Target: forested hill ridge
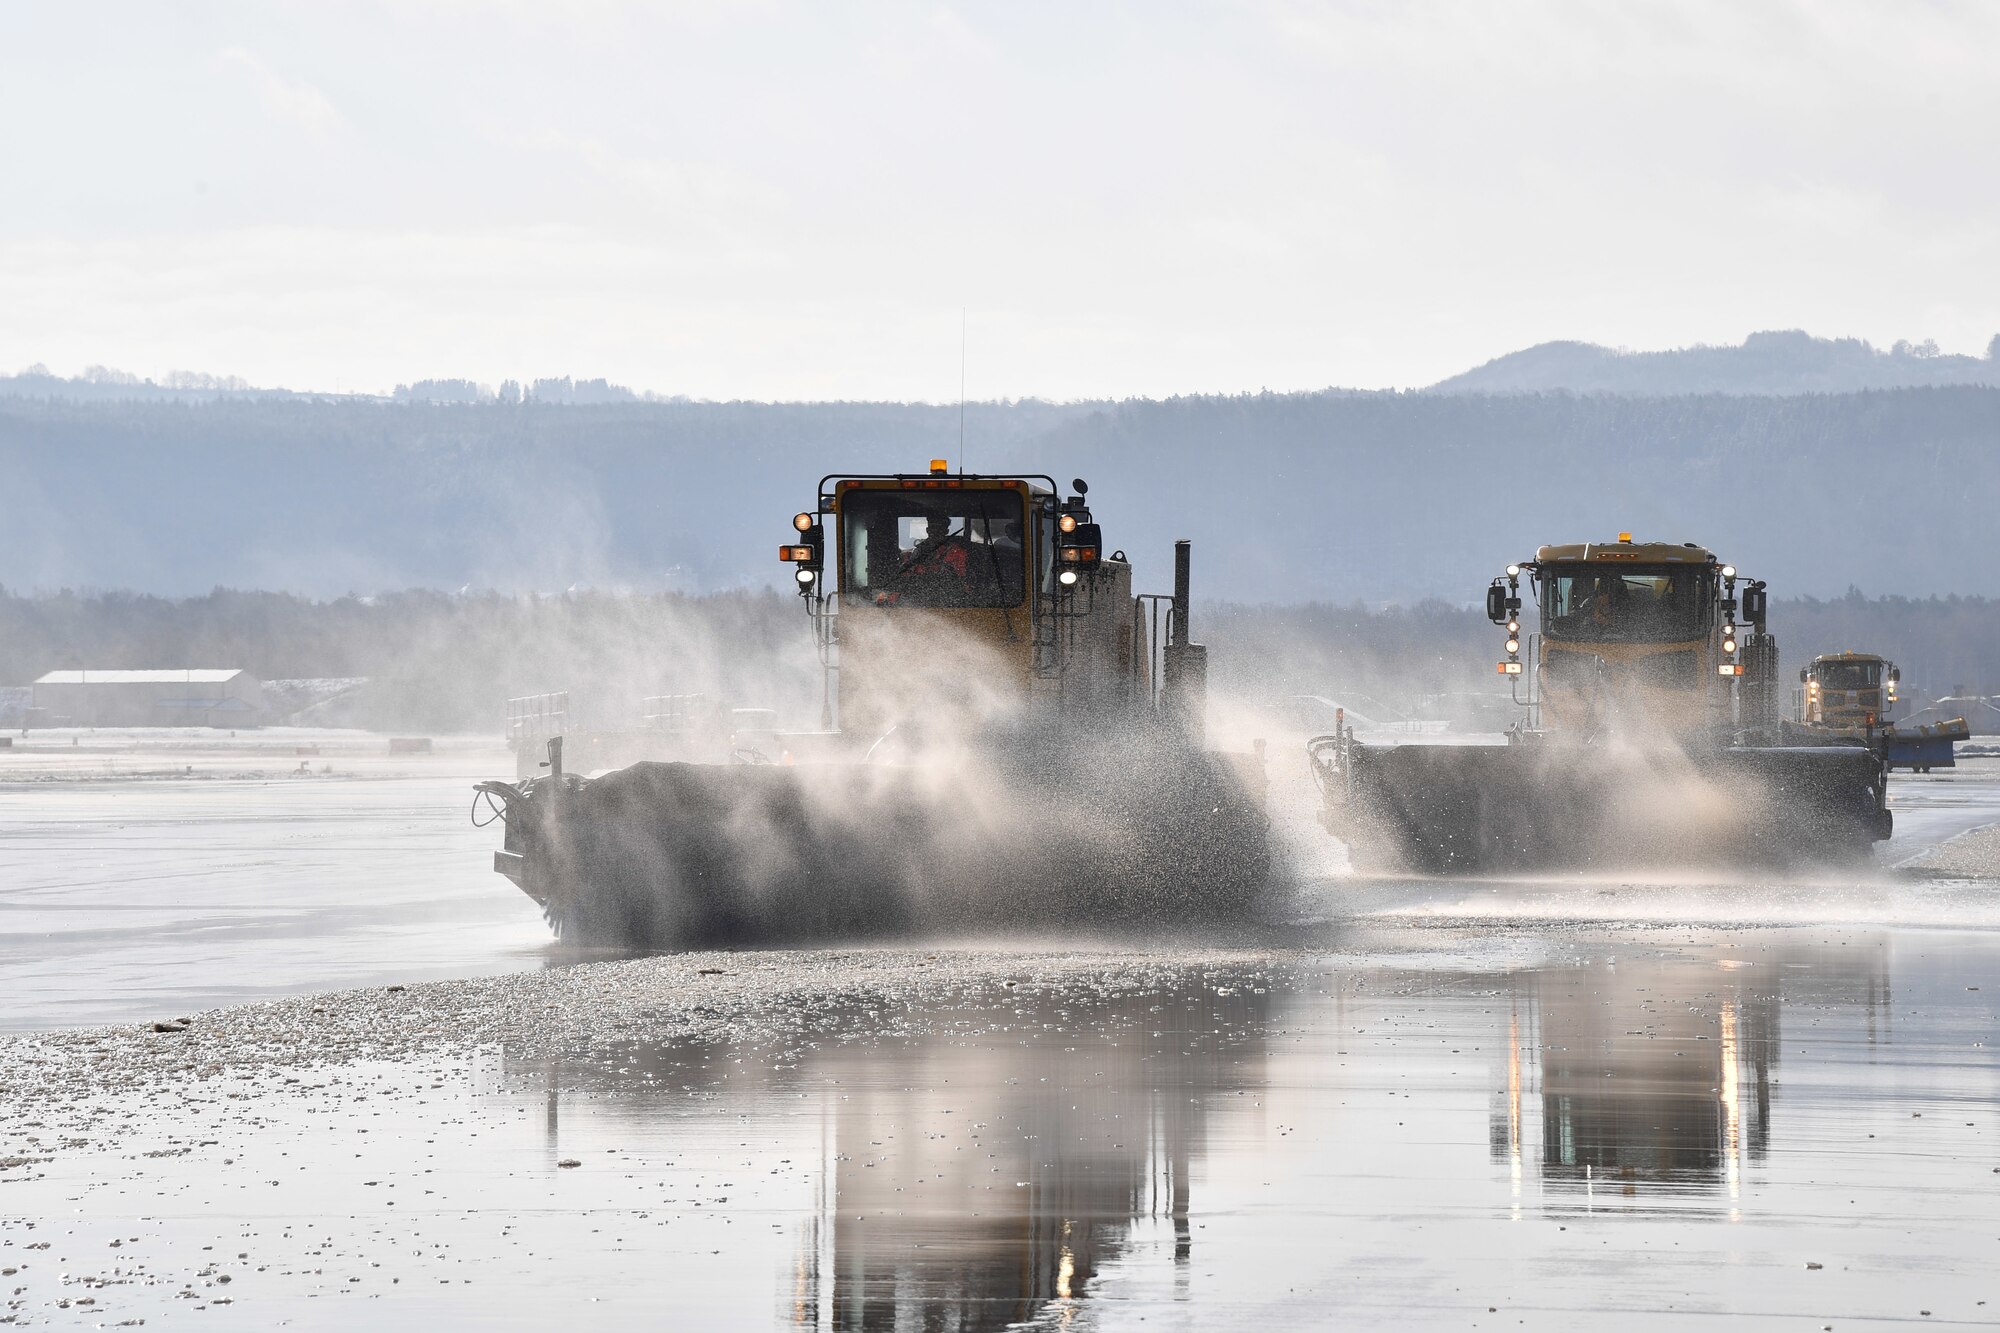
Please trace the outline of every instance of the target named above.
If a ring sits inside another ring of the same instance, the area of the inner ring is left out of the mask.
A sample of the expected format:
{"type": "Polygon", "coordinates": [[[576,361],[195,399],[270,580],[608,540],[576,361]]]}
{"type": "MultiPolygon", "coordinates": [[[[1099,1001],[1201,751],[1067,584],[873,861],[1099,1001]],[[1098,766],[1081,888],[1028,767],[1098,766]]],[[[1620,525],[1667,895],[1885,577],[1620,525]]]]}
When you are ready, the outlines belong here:
{"type": "Polygon", "coordinates": [[[1511,393],[1556,391],[1653,395],[1698,394],[1779,395],[1955,385],[2000,385],[2000,335],[1995,336],[1983,357],[1941,354],[1934,342],[1899,342],[1885,351],[1857,338],[1827,339],[1794,330],[1752,333],[1740,346],[1698,346],[1660,351],[1624,351],[1577,341],[1553,341],[1512,353],[1431,386],[1432,393],[1511,393]]]}
{"type": "Polygon", "coordinates": [[[1105,405],[971,404],[960,448],[958,408],[872,404],[454,404],[242,399],[197,403],[0,399],[0,584],[22,591],[100,587],[179,596],[232,585],[328,596],[415,587],[558,591],[576,585],[697,592],[784,584],[775,551],[827,472],[921,471],[932,457],[980,471],[1031,471],[1086,478],[1109,544],[1132,554],[1144,591],[1168,585],[1173,540],[1194,538],[1197,595],[1240,603],[1474,601],[1493,572],[1545,542],[1607,539],[1617,532],[1708,545],[1785,596],[2000,594],[1992,536],[2000,494],[2000,388],[1954,387],[1786,397],[1337,393],[1184,398],[1105,405]]]}

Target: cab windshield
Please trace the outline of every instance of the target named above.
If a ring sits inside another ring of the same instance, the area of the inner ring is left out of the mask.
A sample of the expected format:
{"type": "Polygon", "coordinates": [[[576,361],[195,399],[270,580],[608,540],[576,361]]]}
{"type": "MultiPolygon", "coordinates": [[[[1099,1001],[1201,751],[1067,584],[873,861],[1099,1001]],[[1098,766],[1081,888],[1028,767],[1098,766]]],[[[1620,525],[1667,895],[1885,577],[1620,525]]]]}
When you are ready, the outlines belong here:
{"type": "Polygon", "coordinates": [[[842,499],[843,597],[857,597],[877,604],[922,607],[997,608],[1021,606],[1025,596],[1027,564],[1023,539],[1024,500],[1020,491],[925,491],[853,490],[842,499]]]}
{"type": "Polygon", "coordinates": [[[1815,667],[1815,674],[1823,689],[1842,691],[1874,689],[1879,686],[1881,665],[1873,662],[1828,662],[1815,667]]]}
{"type": "Polygon", "coordinates": [[[1595,565],[1545,573],[1544,634],[1553,639],[1600,642],[1663,643],[1691,641],[1705,635],[1713,585],[1711,572],[1704,567],[1632,568],[1608,569],[1595,565]]]}

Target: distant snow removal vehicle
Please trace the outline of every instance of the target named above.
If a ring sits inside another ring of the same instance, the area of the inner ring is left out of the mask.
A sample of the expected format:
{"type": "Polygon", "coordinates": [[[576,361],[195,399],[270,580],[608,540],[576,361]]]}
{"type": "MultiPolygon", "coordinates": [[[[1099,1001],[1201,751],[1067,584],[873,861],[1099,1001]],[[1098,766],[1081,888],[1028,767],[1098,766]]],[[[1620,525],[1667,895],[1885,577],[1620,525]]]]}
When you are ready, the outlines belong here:
{"type": "Polygon", "coordinates": [[[1700,861],[1837,860],[1865,857],[1891,830],[1883,757],[1866,743],[1829,737],[1809,746],[1784,742],[1776,702],[1777,641],[1766,631],[1767,589],[1694,544],[1638,543],[1621,533],[1616,542],[1549,546],[1494,580],[1487,592],[1487,615],[1506,632],[1505,656],[1497,668],[1528,715],[1497,744],[1385,744],[1357,738],[1352,725],[1307,742],[1325,828],[1348,844],[1359,865],[1396,864],[1425,873],[1475,873],[1554,866],[1677,867],[1700,861]],[[1537,604],[1539,634],[1523,634],[1523,579],[1537,604]]]}
{"type": "Polygon", "coordinates": [[[1190,544],[1177,543],[1174,595],[1135,597],[1126,554],[1106,551],[1080,479],[1066,500],[1048,476],[955,474],[937,459],[924,474],[827,476],[779,556],[792,569],[825,671],[821,729],[775,733],[731,762],[637,762],[593,777],[566,770],[563,736],[547,739],[546,773],[477,788],[507,824],[496,866],[536,901],[564,940],[661,947],[831,938],[923,928],[1198,922],[1238,912],[1263,888],[1268,861],[1262,752],[1223,754],[1205,747],[1206,649],[1189,640],[1190,544]]]}
{"type": "Polygon", "coordinates": [[[1846,743],[1870,745],[1881,752],[1889,769],[1903,768],[1922,773],[1938,767],[1955,767],[1955,742],[1971,738],[1969,726],[1962,716],[1924,724],[1895,721],[1901,672],[1894,664],[1877,655],[1852,651],[1818,656],[1799,672],[1800,690],[1796,701],[1797,721],[1785,720],[1782,730],[1788,742],[1796,744],[1846,743]]]}

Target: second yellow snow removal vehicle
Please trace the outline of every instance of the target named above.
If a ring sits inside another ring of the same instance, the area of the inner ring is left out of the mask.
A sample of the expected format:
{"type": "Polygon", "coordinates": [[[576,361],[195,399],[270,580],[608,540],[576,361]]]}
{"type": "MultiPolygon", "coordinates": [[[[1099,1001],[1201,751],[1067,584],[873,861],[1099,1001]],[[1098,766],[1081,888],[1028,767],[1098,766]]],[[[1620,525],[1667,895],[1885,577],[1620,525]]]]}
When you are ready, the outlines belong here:
{"type": "Polygon", "coordinates": [[[1125,552],[1107,550],[1079,479],[1066,499],[1049,476],[955,474],[939,459],[923,474],[826,476],[779,551],[803,600],[824,670],[823,724],[816,731],[783,733],[725,763],[639,762],[591,777],[564,770],[562,736],[548,738],[546,771],[524,781],[480,784],[507,824],[496,866],[536,900],[563,939],[665,947],[826,938],[913,929],[1004,926],[1022,931],[1215,919],[1241,910],[1262,887],[1268,862],[1262,752],[1224,754],[1205,747],[1206,649],[1189,638],[1190,545],[1178,543],[1173,596],[1136,596],[1125,552]]]}
{"type": "Polygon", "coordinates": [[[1883,757],[1864,743],[1786,744],[1779,730],[1776,641],[1766,630],[1767,589],[1696,544],[1641,543],[1622,533],[1615,542],[1544,546],[1488,586],[1486,612],[1507,636],[1497,671],[1527,714],[1498,744],[1382,744],[1357,738],[1351,725],[1308,742],[1309,757],[1322,798],[1321,823],[1349,845],[1359,864],[1394,863],[1423,872],[1477,872],[1558,865],[1675,867],[1693,862],[1854,858],[1891,833],[1883,757]],[[1538,632],[1528,633],[1523,583],[1538,613],[1538,632]]]}
{"type": "Polygon", "coordinates": [[[1955,742],[1971,737],[1964,717],[1946,718],[1927,724],[1898,723],[1895,716],[1899,706],[1900,671],[1895,664],[1875,654],[1846,652],[1819,655],[1800,671],[1795,720],[1786,720],[1782,729],[1788,741],[1805,744],[1842,743],[1871,745],[1880,751],[1890,769],[1905,768],[1925,774],[1935,767],[1955,767],[1955,742]]]}

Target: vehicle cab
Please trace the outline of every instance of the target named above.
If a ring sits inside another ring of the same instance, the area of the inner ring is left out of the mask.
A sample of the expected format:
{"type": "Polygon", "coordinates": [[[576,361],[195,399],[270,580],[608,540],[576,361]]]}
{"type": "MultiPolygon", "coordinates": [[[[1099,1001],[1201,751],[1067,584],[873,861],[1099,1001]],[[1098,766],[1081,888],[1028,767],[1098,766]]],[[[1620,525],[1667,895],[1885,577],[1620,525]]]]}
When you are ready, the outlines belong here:
{"type": "Polygon", "coordinates": [[[1081,480],[1067,499],[1050,476],[953,473],[940,458],[925,473],[827,476],[820,481],[818,508],[794,517],[798,540],[780,548],[813,615],[829,682],[824,724],[857,736],[879,735],[892,726],[991,716],[1049,696],[1075,708],[1139,699],[1147,662],[1146,647],[1136,639],[1130,566],[1121,552],[1106,553],[1081,480]]]}
{"type": "Polygon", "coordinates": [[[1800,671],[1799,679],[1803,688],[1800,704],[1800,720],[1807,725],[1849,728],[1870,728],[1890,724],[1898,704],[1899,668],[1878,655],[1850,652],[1820,655],[1800,671]]]}
{"type": "Polygon", "coordinates": [[[1524,675],[1520,582],[1528,579],[1538,614],[1538,641],[1529,649],[1542,725],[1550,731],[1588,735],[1610,730],[1639,730],[1684,734],[1726,727],[1732,721],[1733,687],[1745,670],[1739,644],[1738,611],[1754,626],[1763,619],[1763,583],[1749,582],[1739,606],[1736,570],[1694,543],[1637,542],[1623,532],[1615,542],[1550,545],[1539,548],[1533,560],[1512,566],[1488,590],[1488,616],[1507,626],[1507,657],[1497,665],[1502,675],[1524,675]]]}

